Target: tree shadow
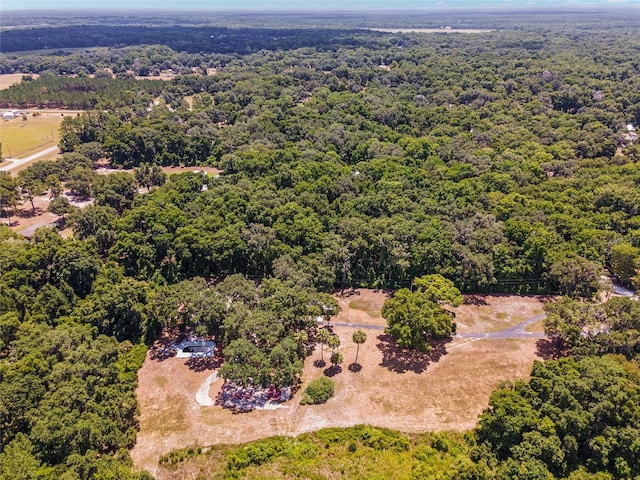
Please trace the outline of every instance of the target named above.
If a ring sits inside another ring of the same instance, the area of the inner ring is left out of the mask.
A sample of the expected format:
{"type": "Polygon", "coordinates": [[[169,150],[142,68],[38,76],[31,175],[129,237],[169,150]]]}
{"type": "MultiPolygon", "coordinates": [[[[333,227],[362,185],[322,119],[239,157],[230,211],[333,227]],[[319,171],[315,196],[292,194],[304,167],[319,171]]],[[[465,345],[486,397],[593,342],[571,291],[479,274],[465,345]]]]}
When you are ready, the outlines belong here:
{"type": "Polygon", "coordinates": [[[537,349],[536,351],[536,355],[544,360],[552,359],[556,359],[567,356],[569,354],[568,349],[564,348],[561,343],[560,339],[556,338],[549,339],[545,338],[537,340],[536,345],[537,349]]]}
{"type": "Polygon", "coordinates": [[[316,368],[322,368],[326,366],[326,361],[320,359],[316,359],[313,364],[316,368]]]}
{"type": "Polygon", "coordinates": [[[190,357],[184,364],[191,370],[197,372],[201,372],[207,370],[214,370],[218,368],[223,364],[222,359],[217,354],[212,357],[190,357]]]}
{"type": "Polygon", "coordinates": [[[362,365],[354,362],[355,363],[351,363],[348,367],[348,370],[354,373],[357,373],[361,371],[362,369],[362,365]]]}
{"type": "Polygon", "coordinates": [[[558,297],[553,295],[539,295],[535,297],[537,301],[543,304],[553,303],[557,303],[558,297]]]}
{"type": "Polygon", "coordinates": [[[173,357],[177,354],[177,350],[173,346],[173,340],[168,337],[164,336],[157,340],[150,346],[149,351],[149,355],[151,359],[160,362],[172,357],[173,357]]]}
{"type": "Polygon", "coordinates": [[[464,304],[467,305],[473,305],[477,306],[488,305],[488,304],[483,296],[478,295],[474,294],[466,294],[463,296],[464,300],[464,304]]]}
{"type": "Polygon", "coordinates": [[[435,341],[431,344],[432,349],[429,353],[425,353],[410,349],[405,349],[398,347],[393,337],[387,334],[377,336],[379,342],[376,346],[381,350],[383,357],[380,365],[396,373],[403,373],[410,371],[417,373],[421,373],[425,371],[430,363],[437,362],[442,356],[447,354],[445,345],[453,339],[450,337],[443,340],[435,341]]]}
{"type": "Polygon", "coordinates": [[[353,287],[347,287],[349,288],[344,288],[339,290],[338,293],[339,296],[344,298],[345,297],[349,297],[355,295],[360,295],[360,292],[358,291],[353,287]]]}
{"type": "Polygon", "coordinates": [[[334,365],[324,370],[324,375],[328,377],[332,377],[342,372],[342,367],[338,365],[334,365]]]}
{"type": "Polygon", "coordinates": [[[17,210],[16,215],[14,216],[21,218],[26,219],[35,217],[40,215],[45,212],[42,208],[36,207],[35,210],[29,207],[30,208],[17,210]]]}

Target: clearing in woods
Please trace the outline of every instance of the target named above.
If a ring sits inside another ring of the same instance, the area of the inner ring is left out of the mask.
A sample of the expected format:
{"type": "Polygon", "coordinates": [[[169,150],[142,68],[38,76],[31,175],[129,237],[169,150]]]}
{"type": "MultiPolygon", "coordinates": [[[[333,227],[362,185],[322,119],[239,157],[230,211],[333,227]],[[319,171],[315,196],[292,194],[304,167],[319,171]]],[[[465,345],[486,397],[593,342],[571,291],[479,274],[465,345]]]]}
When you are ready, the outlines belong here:
{"type": "MultiPolygon", "coordinates": [[[[305,362],[302,387],[291,400],[275,410],[262,410],[236,415],[217,406],[202,405],[196,401],[196,395],[213,371],[190,369],[184,359],[170,358],[160,361],[147,359],[139,372],[137,395],[140,406],[140,431],[132,455],[137,466],[150,470],[160,480],[171,478],[170,472],[158,467],[159,456],[185,446],[245,442],[276,435],[294,435],[331,426],[350,426],[363,423],[410,432],[472,429],[476,423],[478,416],[487,405],[490,392],[504,381],[527,378],[537,354],[536,338],[492,339],[453,339],[444,350],[427,359],[397,349],[384,331],[368,329],[366,342],[361,346],[358,361],[360,369],[349,367],[355,358],[356,346],[352,341],[353,327],[332,326],[343,342],[340,348],[344,356],[343,370],[332,378],[336,384],[336,393],[325,405],[303,406],[299,404],[301,392],[310,381],[324,374],[313,362],[321,357],[318,348],[305,362]]],[[[498,295],[473,295],[455,311],[459,333],[471,333],[500,330],[541,314],[547,298],[532,296],[498,295]]],[[[378,290],[358,289],[336,296],[342,310],[331,322],[342,323],[385,325],[379,311],[389,294],[378,290]]],[[[216,398],[223,381],[219,379],[209,386],[209,398],[216,398]]]]}
{"type": "Polygon", "coordinates": [[[0,90],[6,89],[13,85],[21,82],[24,75],[28,75],[35,79],[40,76],[37,74],[31,74],[16,73],[12,74],[0,74],[0,90]]]}

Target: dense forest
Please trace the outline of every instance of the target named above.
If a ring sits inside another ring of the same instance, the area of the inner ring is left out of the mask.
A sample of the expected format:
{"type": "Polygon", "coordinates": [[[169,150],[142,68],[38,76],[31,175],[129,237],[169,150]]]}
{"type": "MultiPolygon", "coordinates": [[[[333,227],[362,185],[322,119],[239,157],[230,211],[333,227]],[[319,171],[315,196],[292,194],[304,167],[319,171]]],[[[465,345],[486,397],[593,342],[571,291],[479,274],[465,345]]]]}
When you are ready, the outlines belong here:
{"type": "MultiPolygon", "coordinates": [[[[162,330],[211,336],[224,347],[223,377],[238,384],[295,386],[315,336],[316,318],[337,312],[330,291],[358,286],[404,288],[387,309],[422,298],[422,307],[438,304],[425,293],[434,282],[465,292],[555,293],[567,298],[549,307],[546,329],[561,358],[534,365],[531,380],[496,390],[475,431],[462,437],[443,435],[416,437],[366,427],[317,433],[289,443],[275,438],[242,450],[224,449],[221,476],[259,479],[261,465],[302,471],[334,454],[338,463],[359,453],[371,461],[368,478],[383,477],[379,455],[408,469],[405,478],[426,478],[437,470],[445,478],[632,478],[640,476],[639,306],[626,298],[594,303],[604,273],[632,289],[640,285],[640,155],[634,130],[640,123],[640,43],[635,9],[623,20],[584,14],[481,34],[434,34],[267,28],[234,30],[219,41],[185,35],[184,27],[97,26],[3,30],[0,71],[24,73],[24,82],[0,92],[0,104],[19,108],[50,105],[87,109],[85,113],[65,117],[60,131],[62,160],[35,163],[15,177],[0,175],[0,206],[5,216],[19,202],[47,190],[74,235],[65,241],[51,228],[40,229],[28,242],[4,227],[0,230],[0,478],[149,478],[132,470],[127,451],[136,440],[135,375],[149,346],[162,330]],[[195,165],[218,167],[222,174],[188,173],[166,177],[158,166],[195,165]],[[36,34],[57,52],[10,53],[36,34]],[[67,205],[61,189],[96,201],[84,210],[67,205]],[[133,170],[100,177],[93,168],[106,159],[112,167],[133,170]],[[176,75],[166,81],[130,78],[169,71],[176,75]],[[186,37],[189,46],[171,42],[186,37]]],[[[187,462],[198,452],[184,451],[163,459],[166,464],[187,462]]],[[[399,345],[426,350],[424,342],[397,336],[399,345]]],[[[490,22],[472,24],[465,16],[464,27],[495,28],[490,22]]],[[[448,325],[437,337],[450,335],[455,325],[448,325]]]]}

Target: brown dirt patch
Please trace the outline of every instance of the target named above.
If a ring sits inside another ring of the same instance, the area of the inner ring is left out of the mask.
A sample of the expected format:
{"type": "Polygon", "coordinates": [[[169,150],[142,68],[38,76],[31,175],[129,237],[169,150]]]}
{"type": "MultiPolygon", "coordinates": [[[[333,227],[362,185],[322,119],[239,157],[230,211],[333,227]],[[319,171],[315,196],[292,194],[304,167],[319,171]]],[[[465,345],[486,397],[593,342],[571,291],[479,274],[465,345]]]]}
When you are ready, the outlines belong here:
{"type": "Polygon", "coordinates": [[[505,329],[528,319],[544,313],[544,307],[547,297],[530,295],[522,295],[495,294],[491,295],[464,295],[464,304],[455,309],[457,329],[459,333],[492,332],[505,329]]]}
{"type": "Polygon", "coordinates": [[[359,324],[386,325],[386,321],[381,317],[380,312],[385,300],[390,297],[390,293],[379,290],[363,289],[355,289],[337,293],[335,296],[341,310],[339,314],[332,318],[332,321],[338,322],[359,324]]]}
{"type": "MultiPolygon", "coordinates": [[[[59,216],[47,211],[50,200],[48,195],[42,195],[34,197],[35,213],[33,210],[30,201],[26,201],[17,207],[16,215],[12,215],[12,222],[11,229],[16,232],[26,236],[30,237],[37,228],[51,224],[59,219],[59,216]]],[[[5,220],[3,216],[3,224],[5,220]]]]}
{"type": "MultiPolygon", "coordinates": [[[[132,454],[135,464],[157,474],[158,457],[174,449],[188,446],[244,442],[275,435],[294,435],[331,426],[348,426],[364,423],[411,432],[470,429],[476,424],[478,416],[487,405],[490,392],[502,382],[527,378],[536,355],[536,339],[479,340],[455,339],[445,345],[446,349],[429,359],[398,351],[381,330],[367,330],[367,341],[361,346],[358,361],[360,370],[350,365],[355,359],[356,347],[351,338],[354,327],[332,327],[342,340],[341,350],[345,359],[342,370],[332,377],[336,384],[336,393],[325,405],[301,406],[299,402],[302,391],[310,381],[324,374],[324,369],[313,365],[321,356],[318,348],[305,362],[302,389],[282,409],[237,415],[217,407],[200,407],[195,400],[195,393],[211,372],[190,370],[183,359],[172,358],[159,362],[148,358],[139,373],[138,400],[140,404],[140,432],[132,454]]],[[[492,328],[497,323],[513,322],[516,316],[538,311],[543,305],[536,297],[502,296],[478,296],[477,300],[484,299],[486,304],[464,305],[459,314],[470,324],[474,314],[494,318],[494,322],[483,320],[473,324],[492,328]],[[507,318],[497,318],[487,306],[495,305],[497,313],[506,312],[507,318]]],[[[336,296],[344,310],[334,319],[347,322],[380,324],[380,318],[372,306],[382,306],[387,294],[379,291],[358,290],[347,296],[336,296]]],[[[210,397],[215,398],[223,381],[218,379],[210,388],[210,397]]]]}
{"type": "MultiPolygon", "coordinates": [[[[60,220],[61,216],[52,213],[47,210],[50,202],[49,193],[34,197],[35,212],[32,208],[31,202],[28,199],[18,206],[16,214],[11,217],[12,222],[11,229],[16,232],[28,238],[32,236],[36,229],[48,225],[52,225],[60,220]]],[[[92,203],[92,200],[81,202],[73,198],[68,197],[72,205],[81,207],[92,203]]],[[[71,229],[67,228],[60,232],[63,238],[68,238],[73,235],[71,229]]],[[[6,223],[6,218],[3,216],[3,223],[6,223]]]]}

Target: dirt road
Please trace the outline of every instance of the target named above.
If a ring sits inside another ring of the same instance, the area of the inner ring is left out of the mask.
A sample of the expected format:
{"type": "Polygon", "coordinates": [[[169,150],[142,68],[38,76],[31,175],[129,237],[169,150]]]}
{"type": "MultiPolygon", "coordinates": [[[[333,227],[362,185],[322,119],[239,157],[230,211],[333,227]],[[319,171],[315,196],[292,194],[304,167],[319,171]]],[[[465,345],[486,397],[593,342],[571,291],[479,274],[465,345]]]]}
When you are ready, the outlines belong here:
{"type": "Polygon", "coordinates": [[[16,169],[25,164],[37,159],[42,156],[50,154],[58,151],[59,149],[57,145],[55,145],[39,151],[27,157],[20,159],[10,159],[8,158],[4,160],[12,163],[0,167],[0,171],[11,172],[16,169]]]}

